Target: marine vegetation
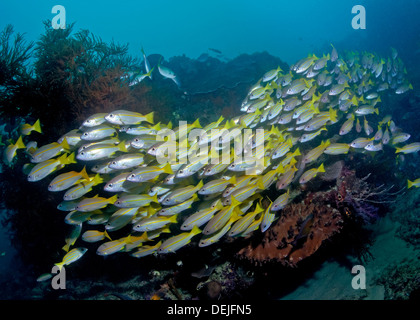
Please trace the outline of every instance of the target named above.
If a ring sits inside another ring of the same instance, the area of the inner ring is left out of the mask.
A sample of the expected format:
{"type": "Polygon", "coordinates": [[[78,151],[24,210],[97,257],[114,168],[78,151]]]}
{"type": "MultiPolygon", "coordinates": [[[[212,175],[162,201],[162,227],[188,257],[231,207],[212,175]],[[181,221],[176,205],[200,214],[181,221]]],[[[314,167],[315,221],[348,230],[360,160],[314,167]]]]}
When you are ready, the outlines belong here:
{"type": "Polygon", "coordinates": [[[371,223],[378,214],[379,195],[390,194],[390,187],[369,184],[337,161],[351,162],[355,158],[373,162],[403,154],[408,157],[420,150],[420,142],[409,142],[410,134],[403,131],[387,113],[384,103],[390,95],[403,94],[412,89],[403,63],[394,49],[390,58],[374,53],[344,52],[340,55],[335,48],[321,57],[310,55],[285,70],[279,66],[265,73],[249,90],[239,109],[244,113],[229,119],[221,115],[213,122],[196,119],[189,123],[162,120],[166,115],[133,99],[132,90],[140,90],[145,81],[154,81],[157,71],[175,86],[182,86],[182,80],[160,60],[152,64],[143,52],[145,72],[133,73],[135,62],[126,56],[126,47],[105,44],[85,30],[71,37],[69,30],[56,33],[50,29],[40,42],[35,72],[44,77],[39,80],[49,86],[41,88],[51,105],[40,118],[41,128],[35,121],[22,125],[19,138],[10,142],[5,150],[5,160],[8,165],[25,164],[22,169],[29,183],[39,183],[50,191],[51,199],[57,199],[57,210],[64,213],[63,220],[72,228],[63,238],[63,254],[54,263],[60,267],[76,264],[94,248],[99,256],[128,254],[136,260],[149,255],[172,254],[192,244],[205,247],[222,242],[249,241],[249,245],[238,253],[256,262],[275,259],[288,266],[297,266],[300,261],[312,255],[328,240],[346,228],[346,219],[355,216],[359,224],[371,223]],[[50,140],[39,146],[29,141],[26,134],[38,131],[37,135],[60,123],[67,125],[43,135],[50,140]],[[66,105],[60,105],[60,95],[51,98],[49,91],[64,93],[66,105]],[[58,118],[52,117],[53,106],[60,106],[58,118]],[[62,60],[55,52],[68,53],[62,60]],[[71,117],[72,129],[66,122],[71,117]]]}

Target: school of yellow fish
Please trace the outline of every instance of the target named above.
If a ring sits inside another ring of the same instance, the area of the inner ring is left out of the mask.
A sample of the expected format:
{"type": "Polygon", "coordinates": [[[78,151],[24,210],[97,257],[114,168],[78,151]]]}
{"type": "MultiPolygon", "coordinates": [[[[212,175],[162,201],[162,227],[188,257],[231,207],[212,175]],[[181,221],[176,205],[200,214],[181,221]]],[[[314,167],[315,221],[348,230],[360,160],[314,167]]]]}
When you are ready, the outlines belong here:
{"type": "MultiPolygon", "coordinates": [[[[396,153],[414,153],[420,150],[420,142],[407,143],[411,135],[398,128],[390,116],[380,116],[382,91],[400,95],[411,89],[403,63],[394,48],[390,57],[386,58],[370,53],[347,52],[339,56],[334,46],[331,53],[318,57],[311,55],[297,62],[287,72],[277,68],[266,73],[251,89],[239,108],[244,113],[232,119],[220,118],[202,128],[198,120],[191,124],[155,124],[154,113],[146,114],[125,110],[96,114],[85,120],[79,129],[74,129],[50,144],[39,147],[32,143],[25,145],[21,138],[6,149],[7,162],[11,162],[18,149],[26,148],[32,162],[24,167],[29,182],[39,181],[59,170],[63,172],[51,179],[49,192],[63,192],[63,199],[57,209],[67,212],[64,221],[74,227],[65,240],[63,261],[56,263],[60,268],[77,260],[86,252],[82,242],[101,242],[96,253],[105,256],[124,251],[137,258],[149,255],[174,252],[188,244],[196,235],[200,247],[211,245],[224,237],[243,237],[255,232],[264,232],[279,217],[282,209],[291,201],[293,189],[309,182],[326,169],[320,159],[334,157],[353,152],[379,152],[385,148],[394,148],[396,153]],[[263,207],[264,190],[278,189],[278,197],[263,207]],[[64,172],[63,168],[74,163],[80,164],[80,171],[64,172]],[[114,238],[113,233],[124,228],[128,231],[124,237],[114,238]],[[245,135],[245,129],[252,129],[251,134],[245,135]],[[348,136],[358,137],[349,141],[348,136]]],[[[22,126],[22,135],[28,135],[32,130],[42,132],[38,123],[22,126]]],[[[408,186],[420,186],[418,180],[408,182],[408,186]]]]}

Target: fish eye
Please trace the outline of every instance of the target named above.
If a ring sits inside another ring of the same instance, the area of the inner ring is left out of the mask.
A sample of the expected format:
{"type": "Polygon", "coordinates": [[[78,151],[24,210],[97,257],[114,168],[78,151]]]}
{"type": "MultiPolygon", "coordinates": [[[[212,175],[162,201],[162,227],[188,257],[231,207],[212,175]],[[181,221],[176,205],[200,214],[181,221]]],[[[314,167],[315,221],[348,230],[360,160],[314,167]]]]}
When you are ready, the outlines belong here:
{"type": "Polygon", "coordinates": [[[81,152],[80,155],[84,155],[84,152],[81,152]]]}
{"type": "Polygon", "coordinates": [[[87,136],[89,134],[86,132],[82,134],[85,136],[87,136]]]}
{"type": "Polygon", "coordinates": [[[111,118],[115,116],[112,114],[109,115],[110,119],[111,118]]]}
{"type": "Polygon", "coordinates": [[[115,165],[117,164],[116,161],[112,161],[112,164],[115,165]]]}
{"type": "Polygon", "coordinates": [[[107,185],[109,186],[107,187],[112,188],[113,186],[113,184],[111,183],[107,185]]]}
{"type": "Polygon", "coordinates": [[[182,174],[182,173],[185,171],[181,170],[178,172],[182,174]]]}

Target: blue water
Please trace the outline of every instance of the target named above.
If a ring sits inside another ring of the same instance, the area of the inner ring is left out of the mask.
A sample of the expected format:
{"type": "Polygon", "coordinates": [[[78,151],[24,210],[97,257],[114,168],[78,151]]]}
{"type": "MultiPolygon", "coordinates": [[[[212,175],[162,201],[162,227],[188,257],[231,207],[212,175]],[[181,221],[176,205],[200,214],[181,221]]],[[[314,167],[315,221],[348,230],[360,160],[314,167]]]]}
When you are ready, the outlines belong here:
{"type": "Polygon", "coordinates": [[[130,52],[134,55],[139,55],[140,47],[144,47],[147,53],[159,53],[168,58],[173,56],[185,54],[194,59],[210,48],[220,50],[225,57],[233,58],[240,54],[267,51],[290,64],[312,52],[320,52],[331,43],[358,49],[366,48],[387,49],[392,46],[402,50],[411,50],[415,48],[420,28],[418,0],[393,1],[389,0],[360,1],[350,0],[324,0],[318,1],[304,0],[292,1],[270,0],[251,1],[243,0],[223,0],[201,1],[190,0],[174,1],[168,0],[146,1],[46,1],[38,2],[24,0],[20,1],[1,1],[0,6],[0,30],[10,23],[14,25],[16,31],[26,33],[28,40],[37,40],[44,30],[42,21],[55,17],[51,12],[52,7],[59,4],[65,6],[67,23],[76,22],[75,29],[88,29],[107,42],[114,39],[117,43],[130,43],[130,52]],[[350,24],[354,16],[351,12],[354,5],[363,5],[366,9],[366,30],[354,30],[350,24]]]}

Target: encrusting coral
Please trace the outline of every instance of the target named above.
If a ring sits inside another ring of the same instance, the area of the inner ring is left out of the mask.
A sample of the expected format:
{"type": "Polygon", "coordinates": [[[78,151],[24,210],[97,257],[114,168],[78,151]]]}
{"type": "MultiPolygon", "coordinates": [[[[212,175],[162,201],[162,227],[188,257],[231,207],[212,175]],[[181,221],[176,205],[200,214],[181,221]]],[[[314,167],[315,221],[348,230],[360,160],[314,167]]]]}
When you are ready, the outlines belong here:
{"type": "Polygon", "coordinates": [[[292,203],[285,207],[277,223],[266,232],[261,242],[255,246],[251,243],[246,247],[240,250],[238,254],[241,258],[246,258],[258,264],[273,260],[281,262],[284,265],[295,267],[300,261],[310,256],[318,250],[324,241],[330,238],[341,230],[343,225],[343,219],[339,210],[333,207],[326,200],[326,195],[323,191],[308,195],[306,199],[299,203],[292,203]]]}

